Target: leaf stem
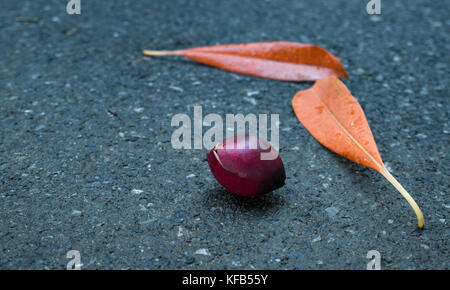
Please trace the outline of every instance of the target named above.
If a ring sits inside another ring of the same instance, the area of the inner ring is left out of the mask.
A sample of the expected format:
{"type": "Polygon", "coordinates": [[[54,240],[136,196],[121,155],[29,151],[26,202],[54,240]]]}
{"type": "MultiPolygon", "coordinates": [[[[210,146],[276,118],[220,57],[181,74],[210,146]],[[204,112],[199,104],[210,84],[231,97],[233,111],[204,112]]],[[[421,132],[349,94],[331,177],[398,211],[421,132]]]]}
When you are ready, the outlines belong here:
{"type": "Polygon", "coordinates": [[[392,175],[387,169],[383,167],[383,168],[380,172],[401,194],[408,202],[414,211],[417,217],[418,227],[419,228],[423,228],[424,226],[424,220],[423,215],[419,207],[414,200],[404,188],[392,175]]]}
{"type": "Polygon", "coordinates": [[[147,50],[143,50],[143,54],[147,56],[159,56],[170,55],[174,55],[178,54],[179,51],[165,51],[147,50]]]}

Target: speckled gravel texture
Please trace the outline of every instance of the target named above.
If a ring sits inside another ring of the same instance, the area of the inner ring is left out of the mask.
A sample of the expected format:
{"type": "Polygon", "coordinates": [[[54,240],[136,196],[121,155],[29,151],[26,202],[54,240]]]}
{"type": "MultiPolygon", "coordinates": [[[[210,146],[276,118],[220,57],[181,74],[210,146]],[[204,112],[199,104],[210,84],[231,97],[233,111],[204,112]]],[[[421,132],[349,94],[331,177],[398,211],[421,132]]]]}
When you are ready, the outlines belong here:
{"type": "Polygon", "coordinates": [[[67,250],[79,250],[83,269],[366,269],[368,250],[379,250],[382,269],[448,269],[450,231],[449,164],[449,1],[382,1],[382,14],[378,16],[366,14],[366,1],[256,1],[238,0],[216,1],[82,1],[82,15],[67,15],[65,9],[66,1],[0,1],[0,269],[65,269],[67,250]],[[234,74],[175,57],[147,58],[142,56],[141,49],[171,50],[195,46],[273,40],[285,40],[318,44],[340,57],[352,77],[344,81],[363,107],[384,161],[421,206],[427,224],[423,231],[417,230],[414,213],[398,192],[379,174],[349,161],[323,148],[296,119],[290,101],[297,91],[311,87],[312,83],[281,82],[234,74]],[[280,153],[286,168],[286,186],[256,200],[236,197],[222,189],[210,172],[205,157],[207,150],[174,150],[171,145],[171,117],[182,112],[193,117],[193,105],[202,105],[204,114],[280,114],[280,153]],[[39,17],[38,23],[16,21],[16,17],[39,17]]]}

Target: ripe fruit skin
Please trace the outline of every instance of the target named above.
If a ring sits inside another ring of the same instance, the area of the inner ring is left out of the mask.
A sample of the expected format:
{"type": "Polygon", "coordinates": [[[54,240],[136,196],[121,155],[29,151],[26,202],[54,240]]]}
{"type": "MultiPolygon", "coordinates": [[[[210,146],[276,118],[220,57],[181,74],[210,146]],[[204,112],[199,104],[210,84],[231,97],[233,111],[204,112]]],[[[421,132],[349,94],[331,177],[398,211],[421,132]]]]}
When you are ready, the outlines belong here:
{"type": "Polygon", "coordinates": [[[278,153],[268,142],[261,138],[250,135],[234,136],[216,145],[211,151],[207,153],[207,159],[211,170],[214,176],[221,185],[231,192],[235,194],[248,197],[252,197],[270,192],[281,187],[285,184],[285,170],[281,159],[278,153]],[[262,160],[261,153],[269,153],[271,149],[276,154],[274,160],[262,160]],[[258,144],[257,148],[249,144],[258,144]],[[264,150],[261,148],[270,148],[264,150]]]}

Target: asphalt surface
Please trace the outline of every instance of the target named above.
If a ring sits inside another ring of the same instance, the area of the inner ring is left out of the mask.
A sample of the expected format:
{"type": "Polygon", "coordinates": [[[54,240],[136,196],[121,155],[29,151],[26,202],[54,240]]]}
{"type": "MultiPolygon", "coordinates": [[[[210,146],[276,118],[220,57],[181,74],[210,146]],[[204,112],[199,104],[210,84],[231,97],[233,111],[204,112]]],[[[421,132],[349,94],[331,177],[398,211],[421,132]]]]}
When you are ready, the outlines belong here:
{"type": "Polygon", "coordinates": [[[70,250],[79,250],[83,269],[366,269],[368,250],[379,250],[382,269],[449,269],[449,164],[449,9],[447,1],[382,1],[382,16],[371,16],[366,13],[366,1],[168,1],[82,1],[82,15],[68,15],[65,11],[66,1],[0,1],[0,269],[64,269],[69,260],[65,254],[70,250]],[[296,119],[291,107],[291,99],[297,91],[311,87],[312,83],[281,82],[234,74],[175,57],[147,58],[142,56],[141,49],[169,50],[206,45],[274,40],[284,40],[318,44],[341,58],[351,77],[344,81],[364,109],[384,161],[421,207],[427,227],[422,231],[417,230],[414,213],[398,192],[379,174],[349,161],[323,148],[296,119]],[[171,117],[182,112],[193,117],[193,105],[202,105],[204,114],[280,114],[280,153],[286,168],[286,185],[273,193],[252,200],[236,197],[222,189],[210,172],[205,157],[206,150],[174,150],[171,145],[171,117]],[[38,17],[38,21],[19,19],[15,17],[38,17]]]}

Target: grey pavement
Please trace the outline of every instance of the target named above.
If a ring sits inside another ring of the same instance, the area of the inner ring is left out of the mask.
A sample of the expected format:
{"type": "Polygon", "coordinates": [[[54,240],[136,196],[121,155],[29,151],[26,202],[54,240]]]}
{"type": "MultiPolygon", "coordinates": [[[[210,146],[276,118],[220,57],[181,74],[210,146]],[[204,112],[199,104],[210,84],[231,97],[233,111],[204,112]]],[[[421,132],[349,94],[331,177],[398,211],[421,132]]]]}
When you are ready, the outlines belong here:
{"type": "Polygon", "coordinates": [[[68,250],[79,250],[83,269],[366,269],[368,250],[380,251],[382,269],[449,269],[450,212],[449,185],[449,10],[448,1],[382,1],[382,15],[367,15],[364,0],[302,1],[258,1],[238,0],[216,1],[82,1],[82,15],[68,15],[65,10],[66,1],[0,1],[0,269],[66,269],[68,250]],[[338,156],[321,146],[296,119],[290,101],[297,91],[311,87],[312,83],[282,82],[234,74],[176,57],[152,58],[141,56],[142,49],[172,50],[196,46],[273,40],[283,40],[318,44],[341,58],[351,77],[344,81],[363,107],[384,161],[421,207],[427,223],[423,231],[417,230],[414,213],[398,192],[379,174],[338,156]],[[205,158],[206,150],[174,150],[171,145],[171,117],[179,113],[193,115],[193,105],[202,105],[204,114],[280,114],[280,153],[288,174],[285,186],[265,196],[250,200],[234,196],[224,190],[212,176],[205,158]]]}

